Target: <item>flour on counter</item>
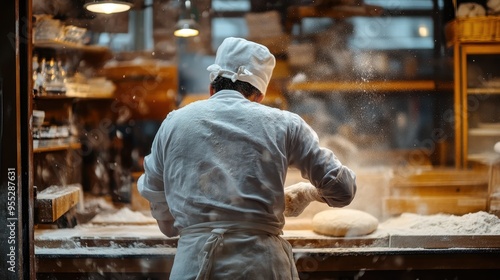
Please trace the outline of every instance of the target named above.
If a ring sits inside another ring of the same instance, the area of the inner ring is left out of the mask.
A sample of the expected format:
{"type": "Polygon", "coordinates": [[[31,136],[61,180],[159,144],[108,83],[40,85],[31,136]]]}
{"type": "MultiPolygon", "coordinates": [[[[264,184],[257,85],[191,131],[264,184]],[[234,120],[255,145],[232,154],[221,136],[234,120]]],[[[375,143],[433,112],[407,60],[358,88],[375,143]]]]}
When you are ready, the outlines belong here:
{"type": "Polygon", "coordinates": [[[140,212],[133,211],[126,207],[122,207],[120,210],[112,212],[104,212],[97,215],[89,222],[95,224],[152,224],[156,224],[156,220],[150,216],[146,216],[146,215],[140,212]]]}
{"type": "Polygon", "coordinates": [[[144,247],[134,247],[136,246],[128,247],[77,247],[70,250],[61,248],[46,248],[35,246],[34,250],[36,255],[57,255],[61,256],[66,255],[79,255],[83,256],[96,257],[97,255],[118,256],[124,257],[128,255],[136,256],[161,255],[163,256],[168,255],[175,255],[175,248],[161,247],[150,247],[152,246],[144,247]]]}
{"type": "Polygon", "coordinates": [[[43,229],[35,231],[35,243],[38,241],[49,241],[60,240],[65,241],[69,239],[125,239],[129,240],[156,239],[169,239],[164,235],[163,235],[156,224],[140,225],[111,225],[89,224],[82,225],[79,225],[73,228],[59,229],[43,229]]]}
{"type": "Polygon", "coordinates": [[[404,213],[397,217],[389,219],[379,225],[379,229],[383,229],[391,234],[410,235],[500,235],[500,219],[496,216],[483,211],[471,213],[460,216],[445,214],[423,215],[408,213],[404,213]]]}

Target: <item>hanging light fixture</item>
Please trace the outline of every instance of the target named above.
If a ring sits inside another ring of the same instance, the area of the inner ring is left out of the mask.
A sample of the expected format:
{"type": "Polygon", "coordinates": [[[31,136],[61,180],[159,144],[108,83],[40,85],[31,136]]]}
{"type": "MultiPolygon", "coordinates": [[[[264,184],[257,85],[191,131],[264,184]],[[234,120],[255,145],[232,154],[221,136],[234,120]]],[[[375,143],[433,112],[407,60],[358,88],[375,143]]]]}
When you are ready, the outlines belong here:
{"type": "Polygon", "coordinates": [[[194,19],[180,19],[176,25],[176,30],[174,31],[174,35],[178,37],[191,37],[196,36],[200,33],[197,27],[197,24],[194,19]]]}
{"type": "Polygon", "coordinates": [[[84,4],[84,8],[92,12],[99,13],[110,14],[124,12],[130,10],[133,5],[133,4],[127,1],[104,0],[93,0],[84,4]]]}
{"type": "Polygon", "coordinates": [[[198,23],[193,19],[193,15],[191,12],[191,0],[182,1],[181,12],[179,20],[176,25],[176,29],[173,34],[178,37],[191,37],[199,35],[198,23]]]}

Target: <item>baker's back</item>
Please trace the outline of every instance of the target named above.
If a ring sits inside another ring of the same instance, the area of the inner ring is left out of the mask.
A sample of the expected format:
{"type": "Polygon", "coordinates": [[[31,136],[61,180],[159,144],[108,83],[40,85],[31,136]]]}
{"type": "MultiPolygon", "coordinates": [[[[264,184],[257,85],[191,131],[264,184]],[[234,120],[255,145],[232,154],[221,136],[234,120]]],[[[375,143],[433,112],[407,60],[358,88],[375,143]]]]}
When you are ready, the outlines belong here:
{"type": "Polygon", "coordinates": [[[236,91],[224,90],[213,95],[210,99],[193,103],[170,114],[159,132],[162,136],[164,150],[164,177],[166,196],[172,214],[176,220],[176,224],[183,228],[196,223],[212,221],[255,221],[282,227],[283,223],[282,213],[284,208],[283,184],[287,168],[287,147],[288,123],[287,112],[249,101],[236,91]]]}

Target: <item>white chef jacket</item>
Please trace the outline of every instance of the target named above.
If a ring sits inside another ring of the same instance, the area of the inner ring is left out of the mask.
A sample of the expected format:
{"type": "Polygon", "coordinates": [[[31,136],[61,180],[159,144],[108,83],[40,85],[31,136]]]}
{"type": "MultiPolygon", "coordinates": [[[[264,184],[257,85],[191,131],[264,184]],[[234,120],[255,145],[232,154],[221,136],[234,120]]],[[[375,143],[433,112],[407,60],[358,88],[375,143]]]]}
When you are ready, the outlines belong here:
{"type": "Polygon", "coordinates": [[[316,186],[327,204],[333,207],[341,207],[351,203],[356,190],[355,177],[353,172],[341,164],[331,150],[320,147],[316,133],[296,114],[250,101],[237,91],[223,89],[206,100],[192,103],[183,108],[170,112],[159,129],[152,145],[151,154],[145,157],[144,166],[145,172],[138,181],[138,191],[152,203],[152,215],[158,220],[171,220],[181,233],[171,279],[194,279],[202,266],[204,247],[208,243],[217,244],[215,255],[208,277],[214,279],[298,279],[288,243],[278,236],[284,225],[284,183],[288,167],[297,167],[301,172],[302,176],[316,186]],[[245,229],[256,227],[257,232],[250,230],[239,230],[220,233],[211,231],[215,228],[238,228],[238,223],[245,229]],[[206,241],[211,237],[216,239],[222,237],[216,242],[206,241]]]}

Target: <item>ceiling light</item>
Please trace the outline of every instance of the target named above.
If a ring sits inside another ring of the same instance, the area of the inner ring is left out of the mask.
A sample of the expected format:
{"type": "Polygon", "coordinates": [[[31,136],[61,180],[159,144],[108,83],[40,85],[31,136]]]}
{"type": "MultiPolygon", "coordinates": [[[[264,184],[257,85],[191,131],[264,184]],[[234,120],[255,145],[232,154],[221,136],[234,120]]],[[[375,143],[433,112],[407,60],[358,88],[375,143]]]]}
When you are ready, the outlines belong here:
{"type": "Polygon", "coordinates": [[[179,19],[175,27],[174,36],[179,37],[193,37],[199,35],[199,30],[198,25],[195,19],[197,14],[192,5],[191,0],[183,0],[181,2],[179,19]]]}
{"type": "Polygon", "coordinates": [[[103,0],[94,0],[84,4],[84,7],[91,12],[109,14],[123,12],[128,11],[133,6],[132,3],[125,1],[103,0]]]}
{"type": "Polygon", "coordinates": [[[178,37],[191,37],[199,35],[199,31],[197,27],[197,23],[192,19],[182,19],[180,20],[179,20],[176,26],[176,30],[174,31],[174,35],[178,37]]]}

